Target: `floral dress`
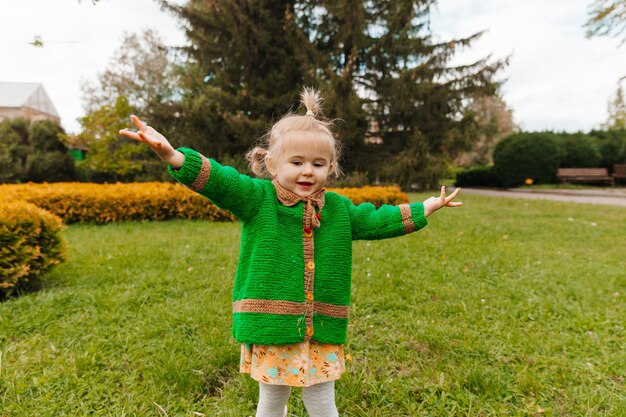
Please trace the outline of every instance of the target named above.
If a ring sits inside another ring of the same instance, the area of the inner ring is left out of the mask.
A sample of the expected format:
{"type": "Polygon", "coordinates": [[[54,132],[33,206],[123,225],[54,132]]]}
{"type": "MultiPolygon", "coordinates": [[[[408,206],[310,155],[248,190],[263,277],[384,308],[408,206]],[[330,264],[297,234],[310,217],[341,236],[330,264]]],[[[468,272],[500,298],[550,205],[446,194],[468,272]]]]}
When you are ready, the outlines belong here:
{"type": "Polygon", "coordinates": [[[325,344],[311,340],[288,345],[267,345],[241,344],[240,373],[249,373],[254,380],[272,385],[286,385],[294,387],[307,387],[324,382],[337,380],[345,370],[345,359],[342,345],[325,344]]]}

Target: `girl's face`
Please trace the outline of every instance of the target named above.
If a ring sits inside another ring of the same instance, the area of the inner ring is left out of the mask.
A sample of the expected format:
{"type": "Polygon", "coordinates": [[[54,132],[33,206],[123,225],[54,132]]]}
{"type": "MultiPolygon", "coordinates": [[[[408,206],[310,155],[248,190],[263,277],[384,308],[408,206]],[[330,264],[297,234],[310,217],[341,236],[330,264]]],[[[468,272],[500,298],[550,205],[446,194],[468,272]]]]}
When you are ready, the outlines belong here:
{"type": "Polygon", "coordinates": [[[276,178],[282,186],[302,197],[310,196],[324,187],[328,176],[332,171],[333,167],[332,160],[332,154],[327,145],[318,140],[310,140],[310,138],[292,137],[284,144],[277,158],[272,158],[268,155],[266,159],[266,165],[271,175],[276,178]]]}

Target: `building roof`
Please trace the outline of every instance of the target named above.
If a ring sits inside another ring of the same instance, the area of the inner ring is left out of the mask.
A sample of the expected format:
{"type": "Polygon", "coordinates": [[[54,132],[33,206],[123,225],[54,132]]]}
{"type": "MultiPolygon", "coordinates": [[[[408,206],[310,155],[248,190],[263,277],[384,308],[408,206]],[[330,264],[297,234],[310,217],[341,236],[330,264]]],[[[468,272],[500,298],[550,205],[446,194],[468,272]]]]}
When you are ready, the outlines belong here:
{"type": "Polygon", "coordinates": [[[50,98],[43,87],[41,83],[4,82],[3,82],[0,82],[0,107],[9,107],[18,108],[27,107],[52,115],[56,117],[60,117],[53,104],[50,98]]]}

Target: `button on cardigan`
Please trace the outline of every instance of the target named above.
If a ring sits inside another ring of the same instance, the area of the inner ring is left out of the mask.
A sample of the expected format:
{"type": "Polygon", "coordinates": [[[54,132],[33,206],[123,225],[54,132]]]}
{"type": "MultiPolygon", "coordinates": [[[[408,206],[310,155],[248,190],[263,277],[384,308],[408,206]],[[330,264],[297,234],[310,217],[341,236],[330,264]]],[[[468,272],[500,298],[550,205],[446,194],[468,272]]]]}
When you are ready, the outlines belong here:
{"type": "Polygon", "coordinates": [[[308,232],[303,229],[304,201],[291,206],[282,204],[272,181],[249,177],[187,148],[179,148],[185,156],[184,165],[175,171],[170,165],[169,172],[179,182],[206,197],[215,205],[232,213],[241,223],[242,229],[239,259],[233,289],[233,338],[240,343],[277,345],[298,343],[308,339],[330,344],[345,344],[350,302],[352,259],[352,241],[360,239],[382,239],[400,236],[419,230],[427,224],[422,203],[375,206],[370,203],[355,205],[347,198],[332,192],[325,192],[319,228],[313,229],[314,251],[312,260],[306,261],[303,234],[308,232]],[[313,282],[305,286],[306,269],[314,271],[313,282]]]}

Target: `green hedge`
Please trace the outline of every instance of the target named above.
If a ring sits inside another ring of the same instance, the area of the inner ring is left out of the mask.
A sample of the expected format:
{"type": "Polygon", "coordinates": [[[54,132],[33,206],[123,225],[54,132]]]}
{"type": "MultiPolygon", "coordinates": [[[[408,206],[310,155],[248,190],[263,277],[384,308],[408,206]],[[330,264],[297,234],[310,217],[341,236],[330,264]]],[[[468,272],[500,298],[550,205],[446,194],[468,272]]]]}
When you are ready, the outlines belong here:
{"type": "Polygon", "coordinates": [[[559,167],[570,168],[584,168],[599,167],[603,160],[597,140],[588,135],[580,133],[572,134],[554,134],[552,135],[558,148],[559,163],[559,167]]]}
{"type": "MultiPolygon", "coordinates": [[[[557,169],[566,168],[605,167],[612,174],[614,164],[626,164],[626,130],[614,130],[612,131],[592,131],[588,134],[545,131],[541,132],[522,132],[510,136],[499,143],[494,150],[494,164],[493,171],[499,186],[508,187],[513,187],[523,184],[526,179],[532,179],[534,183],[544,183],[555,182],[557,169]]],[[[461,181],[470,181],[472,185],[485,185],[487,171],[483,168],[477,167],[461,174],[461,181]]]]}
{"type": "Polygon", "coordinates": [[[592,131],[588,134],[597,144],[602,160],[599,166],[607,168],[610,173],[612,173],[614,164],[622,164],[626,163],[626,130],[599,131],[592,131]]]}
{"type": "Polygon", "coordinates": [[[550,183],[554,181],[559,162],[559,149],[553,134],[548,132],[538,132],[536,133],[519,133],[510,136],[498,143],[494,151],[494,172],[499,184],[504,187],[516,187],[524,184],[526,179],[532,179],[534,183],[550,183]]]}
{"type": "Polygon", "coordinates": [[[459,187],[469,187],[473,186],[492,187],[498,186],[498,182],[493,169],[493,166],[476,166],[457,172],[455,185],[459,187]]]}

